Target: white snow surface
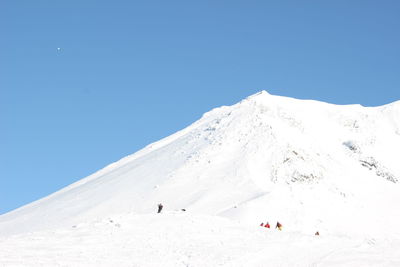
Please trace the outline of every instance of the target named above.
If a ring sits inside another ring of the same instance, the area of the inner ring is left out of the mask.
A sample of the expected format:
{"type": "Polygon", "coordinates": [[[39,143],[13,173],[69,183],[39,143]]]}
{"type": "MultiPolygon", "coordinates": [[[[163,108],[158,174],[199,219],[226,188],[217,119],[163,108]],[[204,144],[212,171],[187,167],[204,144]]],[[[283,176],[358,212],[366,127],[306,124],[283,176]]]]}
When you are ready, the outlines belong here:
{"type": "Polygon", "coordinates": [[[234,105],[216,108],[188,127],[108,166],[101,170],[47,197],[0,216],[0,266],[400,266],[400,168],[399,161],[400,139],[400,101],[378,107],[365,107],[358,105],[335,105],[316,101],[295,99],[271,95],[263,91],[234,105]],[[283,231],[274,230],[277,220],[283,224],[283,231]],[[260,226],[260,222],[271,223],[271,230],[260,226]],[[156,213],[158,202],[165,207],[160,214],[156,213]]]}

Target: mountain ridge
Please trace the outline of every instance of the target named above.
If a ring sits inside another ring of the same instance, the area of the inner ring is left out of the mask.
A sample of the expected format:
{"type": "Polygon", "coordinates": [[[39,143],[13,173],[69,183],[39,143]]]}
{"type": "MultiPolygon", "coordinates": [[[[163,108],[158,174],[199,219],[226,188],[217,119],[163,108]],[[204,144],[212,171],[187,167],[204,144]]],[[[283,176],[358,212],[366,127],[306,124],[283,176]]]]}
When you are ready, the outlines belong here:
{"type": "MultiPolygon", "coordinates": [[[[342,222],[334,218],[325,209],[331,205],[337,212],[342,211],[350,215],[366,204],[375,201],[387,206],[398,191],[400,171],[397,165],[395,147],[400,147],[400,136],[398,132],[400,126],[398,105],[400,101],[380,107],[367,108],[357,105],[337,105],[311,100],[303,100],[271,95],[264,90],[230,106],[223,106],[207,112],[198,120],[184,129],[150,145],[51,195],[6,214],[0,216],[0,233],[28,231],[74,224],[93,218],[107,216],[113,213],[151,213],[157,203],[162,202],[171,210],[186,209],[197,213],[222,216],[245,223],[252,224],[266,216],[283,219],[290,225],[300,231],[318,225],[330,231],[344,231],[342,222]],[[387,196],[379,201],[379,194],[374,193],[375,188],[379,192],[387,192],[387,196]],[[358,188],[361,184],[369,186],[364,189],[358,188]],[[364,197],[370,193],[370,200],[364,197]]],[[[386,219],[393,218],[376,208],[375,213],[386,219]]],[[[360,215],[360,221],[368,219],[368,212],[360,215]]],[[[369,223],[379,223],[379,218],[369,223]]]]}

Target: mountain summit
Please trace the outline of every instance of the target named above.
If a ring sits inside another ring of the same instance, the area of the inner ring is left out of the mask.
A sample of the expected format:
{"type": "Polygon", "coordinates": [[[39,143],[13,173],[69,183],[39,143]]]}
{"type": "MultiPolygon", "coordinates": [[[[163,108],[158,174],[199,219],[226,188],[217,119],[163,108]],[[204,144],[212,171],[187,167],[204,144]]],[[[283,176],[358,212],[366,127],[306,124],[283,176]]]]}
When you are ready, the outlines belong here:
{"type": "Polygon", "coordinates": [[[251,225],[257,224],[266,218],[283,221],[286,227],[302,232],[319,229],[327,232],[341,234],[349,232],[362,235],[367,227],[371,233],[390,235],[400,223],[400,217],[397,211],[400,200],[400,167],[398,160],[400,145],[400,102],[378,107],[363,107],[359,105],[336,105],[310,100],[301,100],[271,95],[263,91],[245,99],[237,104],[214,109],[188,127],[108,166],[97,172],[49,196],[1,216],[0,221],[0,234],[15,233],[75,225],[96,218],[102,218],[116,214],[147,214],[156,212],[157,204],[161,202],[167,212],[184,209],[195,214],[216,215],[251,225]],[[377,227],[384,224],[385,228],[377,227]]]}

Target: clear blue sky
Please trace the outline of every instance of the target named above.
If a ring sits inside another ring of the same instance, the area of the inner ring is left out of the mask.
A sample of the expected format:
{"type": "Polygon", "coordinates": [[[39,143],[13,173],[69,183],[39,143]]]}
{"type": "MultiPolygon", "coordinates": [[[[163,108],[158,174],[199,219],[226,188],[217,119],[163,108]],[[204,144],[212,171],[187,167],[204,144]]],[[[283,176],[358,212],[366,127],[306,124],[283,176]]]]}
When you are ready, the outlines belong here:
{"type": "Polygon", "coordinates": [[[59,0],[37,1],[1,0],[0,8],[0,213],[6,212],[49,194],[92,173],[108,164],[136,151],[148,144],[171,134],[195,121],[205,112],[217,106],[232,104],[251,94],[264,89],[274,94],[306,99],[315,99],[339,104],[358,103],[368,106],[382,105],[400,99],[400,2],[396,0],[274,1],[121,1],[59,0]]]}

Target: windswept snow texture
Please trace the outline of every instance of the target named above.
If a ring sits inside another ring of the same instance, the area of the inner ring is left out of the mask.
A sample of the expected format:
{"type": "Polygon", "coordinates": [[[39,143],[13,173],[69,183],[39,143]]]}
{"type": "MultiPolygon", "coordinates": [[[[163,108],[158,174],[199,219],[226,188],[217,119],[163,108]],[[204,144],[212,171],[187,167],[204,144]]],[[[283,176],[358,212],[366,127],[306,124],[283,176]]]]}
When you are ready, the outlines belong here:
{"type": "Polygon", "coordinates": [[[400,139],[400,102],[372,108],[355,105],[342,106],[313,101],[274,96],[263,91],[232,106],[214,109],[187,128],[157,142],[47,197],[6,214],[0,216],[0,266],[256,266],[400,266],[400,168],[399,161],[400,139]],[[261,228],[259,223],[270,221],[271,229],[261,228]],[[278,220],[283,224],[283,231],[273,229],[278,220]],[[156,214],[158,203],[163,203],[164,209],[161,214],[156,214]],[[317,230],[321,236],[313,236],[317,230]]]}

